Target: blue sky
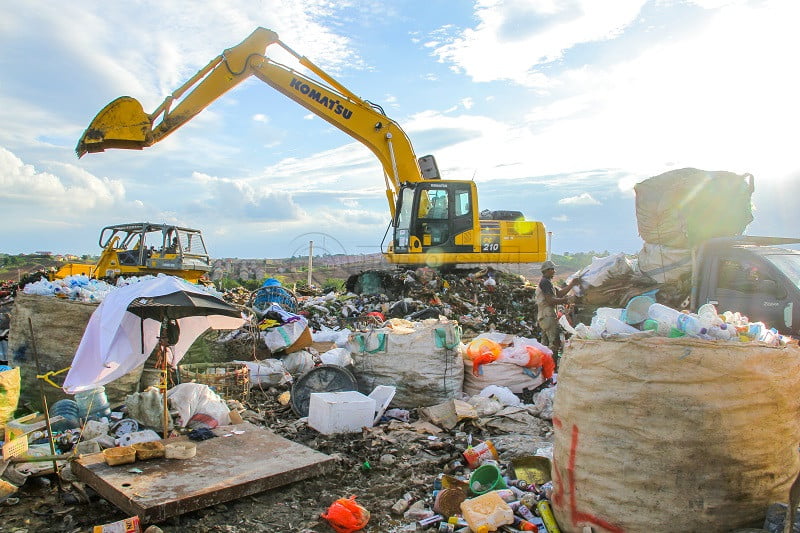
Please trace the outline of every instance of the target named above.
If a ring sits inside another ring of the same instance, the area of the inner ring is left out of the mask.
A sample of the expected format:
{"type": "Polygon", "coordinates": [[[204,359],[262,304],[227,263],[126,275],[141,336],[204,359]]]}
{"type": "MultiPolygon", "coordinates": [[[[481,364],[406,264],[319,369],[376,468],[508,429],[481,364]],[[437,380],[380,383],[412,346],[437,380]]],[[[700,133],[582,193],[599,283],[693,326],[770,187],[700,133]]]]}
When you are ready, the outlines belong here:
{"type": "Polygon", "coordinates": [[[648,177],[683,166],[754,174],[756,216],[747,233],[798,236],[800,164],[796,154],[800,113],[800,72],[797,68],[799,1],[656,0],[400,1],[267,0],[168,2],[148,1],[106,2],[77,0],[70,2],[0,2],[0,252],[98,253],[97,239],[102,226],[137,221],[168,222],[202,229],[212,257],[284,257],[301,253],[308,240],[329,253],[377,253],[389,220],[381,167],[368,149],[253,77],[229,93],[162,142],[143,151],[111,150],[77,159],[73,151],[80,136],[98,110],[121,94],[137,98],[148,112],[224,49],[237,44],[259,26],[273,29],[288,46],[315,62],[354,93],[381,106],[408,133],[418,156],[434,153],[444,178],[476,180],[481,209],[521,211],[553,232],[553,251],[638,251],[642,244],[636,228],[633,185],[648,177]]]}

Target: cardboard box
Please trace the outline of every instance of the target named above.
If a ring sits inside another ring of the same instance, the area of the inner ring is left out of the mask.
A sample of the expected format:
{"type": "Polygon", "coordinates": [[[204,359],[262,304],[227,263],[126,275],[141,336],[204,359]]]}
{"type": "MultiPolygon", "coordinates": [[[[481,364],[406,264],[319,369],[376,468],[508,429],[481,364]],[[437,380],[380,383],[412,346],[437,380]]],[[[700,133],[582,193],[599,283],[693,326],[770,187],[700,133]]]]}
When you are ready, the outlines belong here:
{"type": "Polygon", "coordinates": [[[316,393],[310,394],[308,425],[323,434],[346,433],[360,432],[363,427],[373,427],[376,405],[375,400],[356,391],[340,392],[316,393]]]}

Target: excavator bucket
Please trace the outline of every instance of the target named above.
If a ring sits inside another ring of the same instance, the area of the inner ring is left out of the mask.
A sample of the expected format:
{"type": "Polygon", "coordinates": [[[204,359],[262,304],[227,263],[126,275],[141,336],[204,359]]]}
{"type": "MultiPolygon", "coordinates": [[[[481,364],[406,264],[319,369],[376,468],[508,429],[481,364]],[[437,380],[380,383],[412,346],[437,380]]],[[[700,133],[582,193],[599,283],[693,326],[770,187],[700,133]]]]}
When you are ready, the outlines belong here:
{"type": "Polygon", "coordinates": [[[136,99],[126,96],[118,98],[107,105],[97,114],[83,134],[76,148],[76,153],[79,158],[88,152],[101,152],[108,148],[141,149],[152,144],[152,124],[150,118],[144,111],[142,106],[136,99]]]}

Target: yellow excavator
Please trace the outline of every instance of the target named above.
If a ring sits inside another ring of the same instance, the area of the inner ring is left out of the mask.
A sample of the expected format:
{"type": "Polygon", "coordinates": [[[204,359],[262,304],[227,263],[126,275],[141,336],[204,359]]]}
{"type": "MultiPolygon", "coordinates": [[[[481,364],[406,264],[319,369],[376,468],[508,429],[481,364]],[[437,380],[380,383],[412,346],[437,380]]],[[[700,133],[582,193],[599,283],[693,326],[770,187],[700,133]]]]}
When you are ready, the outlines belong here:
{"type": "Polygon", "coordinates": [[[160,141],[190,120],[224,93],[251,76],[256,77],[368,147],[381,162],[391,216],[391,240],[381,247],[389,262],[400,265],[454,266],[459,264],[540,262],[546,259],[545,228],[541,222],[526,220],[520,211],[479,211],[477,189],[473,180],[441,180],[435,159],[430,154],[418,159],[407,135],[397,123],[385,115],[381,107],[358,97],[305,57],[298,54],[280,40],[275,32],[259,27],[241,43],[224,51],[169,96],[150,114],[145,113],[141,104],[134,98],[123,96],[113,101],[100,111],[83,134],[76,148],[78,156],[111,148],[142,149],[160,141]],[[278,45],[293,56],[321,82],[264,56],[269,45],[278,45]]]}
{"type": "Polygon", "coordinates": [[[73,275],[85,275],[91,278],[114,278],[121,276],[155,275],[164,273],[183,278],[193,283],[198,283],[211,269],[211,259],[207,252],[200,230],[170,225],[145,222],[113,225],[104,227],[100,232],[99,243],[102,252],[96,264],[67,263],[47,276],[51,281],[73,275]]]}

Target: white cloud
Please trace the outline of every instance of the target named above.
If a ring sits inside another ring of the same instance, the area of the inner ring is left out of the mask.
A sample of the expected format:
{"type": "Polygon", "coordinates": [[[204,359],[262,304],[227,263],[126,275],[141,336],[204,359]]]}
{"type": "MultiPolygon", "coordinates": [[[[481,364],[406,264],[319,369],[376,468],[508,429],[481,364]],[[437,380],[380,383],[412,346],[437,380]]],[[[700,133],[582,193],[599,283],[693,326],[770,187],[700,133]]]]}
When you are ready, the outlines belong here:
{"type": "Polygon", "coordinates": [[[463,107],[467,110],[471,109],[474,105],[474,101],[473,99],[468,97],[461,100],[461,103],[463,107]]]}
{"type": "Polygon", "coordinates": [[[125,187],[121,181],[95,177],[83,169],[71,164],[54,164],[61,172],[61,176],[51,173],[38,170],[32,165],[26,164],[11,152],[0,146],[0,197],[15,203],[45,209],[59,211],[70,211],[97,208],[107,209],[117,204],[123,204],[125,199],[125,187]]]}
{"type": "Polygon", "coordinates": [[[584,192],[579,195],[560,199],[558,202],[559,205],[601,205],[601,203],[589,194],[584,192]]]}
{"type": "Polygon", "coordinates": [[[570,220],[570,218],[566,215],[562,215],[555,216],[551,219],[558,222],[566,222],[570,220]]]}
{"type": "Polygon", "coordinates": [[[265,123],[269,122],[269,118],[264,114],[259,113],[254,115],[253,114],[252,120],[256,122],[265,123]]]}
{"type": "Polygon", "coordinates": [[[646,0],[620,0],[613,2],[598,2],[594,0],[576,0],[572,2],[553,2],[549,0],[477,0],[475,18],[479,19],[475,27],[455,32],[449,27],[442,27],[437,33],[443,43],[437,41],[428,43],[440,61],[449,63],[475,81],[481,82],[505,79],[527,86],[542,87],[550,85],[549,78],[535,70],[537,66],[561,59],[564,52],[578,44],[607,40],[616,36],[637,17],[646,0]]]}
{"type": "Polygon", "coordinates": [[[193,202],[195,209],[215,216],[220,218],[271,221],[279,220],[286,221],[292,221],[305,216],[304,211],[297,205],[291,193],[257,185],[240,179],[220,178],[198,172],[194,172],[193,178],[204,185],[205,198],[199,199],[193,202]]]}

